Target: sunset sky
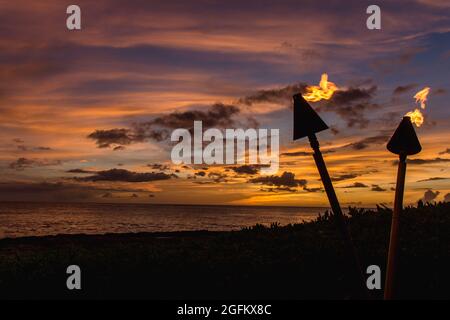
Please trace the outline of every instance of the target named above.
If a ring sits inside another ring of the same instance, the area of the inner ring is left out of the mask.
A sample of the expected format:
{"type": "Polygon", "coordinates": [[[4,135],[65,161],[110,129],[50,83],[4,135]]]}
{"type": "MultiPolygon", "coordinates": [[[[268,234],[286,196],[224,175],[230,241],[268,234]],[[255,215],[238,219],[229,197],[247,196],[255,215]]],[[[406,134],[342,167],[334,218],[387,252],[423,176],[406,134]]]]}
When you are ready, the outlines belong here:
{"type": "Polygon", "coordinates": [[[368,30],[366,8],[372,1],[137,1],[14,1],[0,1],[0,201],[53,201],[315,206],[328,206],[307,139],[292,142],[292,94],[304,91],[305,85],[317,85],[323,72],[340,88],[330,100],[311,103],[331,129],[317,134],[341,204],[348,206],[371,206],[382,203],[392,206],[396,174],[396,156],[386,151],[386,144],[404,114],[418,107],[413,97],[417,91],[430,86],[424,124],[416,129],[423,151],[409,159],[404,203],[411,204],[422,198],[431,201],[450,200],[450,105],[450,2],[445,0],[377,1],[381,8],[382,30],[368,30]],[[257,166],[222,165],[218,166],[191,166],[173,165],[170,159],[172,144],[167,137],[173,129],[192,126],[192,117],[219,128],[280,128],[280,169],[275,176],[262,176],[257,166]],[[69,31],[66,27],[66,7],[70,4],[80,5],[82,14],[82,31],[69,31]]]}

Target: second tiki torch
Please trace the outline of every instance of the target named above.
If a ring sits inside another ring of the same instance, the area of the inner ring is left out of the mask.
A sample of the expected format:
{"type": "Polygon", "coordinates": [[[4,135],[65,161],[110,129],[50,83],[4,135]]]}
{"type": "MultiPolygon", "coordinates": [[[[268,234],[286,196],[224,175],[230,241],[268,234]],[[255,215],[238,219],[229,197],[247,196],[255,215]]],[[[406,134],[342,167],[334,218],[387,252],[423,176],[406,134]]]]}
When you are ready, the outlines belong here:
{"type": "Polygon", "coordinates": [[[394,288],[395,280],[394,280],[396,265],[399,237],[399,219],[403,206],[403,199],[405,183],[406,169],[406,159],[408,155],[413,155],[419,153],[422,149],[412,124],[410,117],[405,116],[400,123],[387,145],[387,149],[393,153],[399,155],[398,169],[394,203],[394,208],[392,217],[389,248],[384,295],[384,299],[388,300],[393,298],[394,294],[394,288]]]}

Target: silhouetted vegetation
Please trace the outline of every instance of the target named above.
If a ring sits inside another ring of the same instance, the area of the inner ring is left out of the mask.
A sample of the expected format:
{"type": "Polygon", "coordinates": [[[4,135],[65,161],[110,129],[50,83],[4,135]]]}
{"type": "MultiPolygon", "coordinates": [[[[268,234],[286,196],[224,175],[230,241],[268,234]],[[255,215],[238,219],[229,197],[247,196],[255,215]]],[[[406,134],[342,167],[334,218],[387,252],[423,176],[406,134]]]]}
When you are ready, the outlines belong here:
{"type": "MultiPolygon", "coordinates": [[[[275,223],[268,227],[260,225],[234,232],[215,232],[201,231],[193,232],[50,236],[0,240],[0,298],[151,298],[155,299],[244,298],[306,299],[310,298],[341,299],[353,298],[350,289],[353,278],[345,257],[343,244],[333,222],[333,214],[325,213],[312,222],[285,226],[275,223]],[[66,267],[72,264],[78,264],[82,270],[82,291],[66,290],[66,267]]],[[[401,216],[401,222],[397,298],[450,298],[450,203],[428,204],[419,203],[418,207],[406,207],[401,216]]],[[[364,267],[375,264],[385,268],[390,226],[391,210],[380,205],[376,210],[370,210],[351,208],[347,221],[364,267]]],[[[374,299],[380,299],[383,291],[373,292],[374,299]]]]}

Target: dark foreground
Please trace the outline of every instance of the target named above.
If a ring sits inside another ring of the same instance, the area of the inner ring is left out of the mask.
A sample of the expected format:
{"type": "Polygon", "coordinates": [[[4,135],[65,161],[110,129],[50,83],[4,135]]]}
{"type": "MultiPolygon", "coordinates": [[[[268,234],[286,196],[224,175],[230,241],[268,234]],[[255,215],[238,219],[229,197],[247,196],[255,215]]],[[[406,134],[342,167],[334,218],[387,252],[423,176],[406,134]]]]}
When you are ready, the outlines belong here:
{"type": "MultiPolygon", "coordinates": [[[[352,289],[354,275],[345,254],[345,249],[331,217],[326,215],[314,222],[284,227],[273,225],[270,229],[259,226],[236,232],[192,232],[53,236],[0,240],[0,298],[134,298],[157,299],[206,299],[221,298],[238,299],[242,298],[261,299],[344,299],[359,298],[352,289]],[[66,289],[66,267],[73,264],[80,265],[82,272],[82,291],[70,291],[66,289]]],[[[398,298],[429,299],[450,299],[450,203],[441,203],[436,205],[421,205],[417,208],[407,208],[400,219],[401,233],[398,274],[398,298]]],[[[348,222],[364,268],[374,264],[385,270],[391,214],[391,210],[379,208],[375,211],[351,209],[348,222]]],[[[382,298],[382,290],[371,291],[374,299],[382,298]]]]}

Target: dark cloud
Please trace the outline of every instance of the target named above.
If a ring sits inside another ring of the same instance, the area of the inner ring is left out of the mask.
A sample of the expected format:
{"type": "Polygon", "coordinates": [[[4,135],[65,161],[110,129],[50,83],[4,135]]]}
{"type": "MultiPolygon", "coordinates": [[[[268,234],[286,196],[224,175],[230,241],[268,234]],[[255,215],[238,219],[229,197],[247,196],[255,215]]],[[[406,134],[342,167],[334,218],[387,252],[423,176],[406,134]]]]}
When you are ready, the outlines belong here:
{"type": "Polygon", "coordinates": [[[375,104],[363,103],[357,103],[359,104],[337,107],[333,112],[337,113],[342,119],[346,121],[347,127],[351,128],[353,127],[357,127],[361,129],[366,128],[369,124],[370,120],[365,117],[365,112],[368,110],[374,109],[379,106],[375,104]]]}
{"type": "Polygon", "coordinates": [[[273,175],[269,176],[263,176],[255,178],[249,180],[250,183],[261,184],[270,186],[283,187],[287,187],[291,188],[296,187],[305,187],[307,184],[307,180],[301,179],[296,179],[294,173],[290,172],[282,172],[284,173],[280,176],[273,175]]]}
{"type": "Polygon", "coordinates": [[[280,192],[299,192],[302,190],[309,193],[322,192],[323,188],[320,187],[310,188],[307,185],[307,180],[303,179],[296,179],[294,173],[288,172],[283,172],[282,176],[274,176],[276,175],[268,176],[264,176],[252,179],[247,182],[265,185],[270,187],[264,187],[260,188],[260,191],[265,192],[279,193],[280,192]]]}
{"type": "Polygon", "coordinates": [[[199,171],[195,173],[195,176],[199,176],[202,177],[206,176],[206,172],[204,171],[199,171]]]}
{"type": "Polygon", "coordinates": [[[40,146],[32,148],[35,150],[42,151],[48,151],[53,150],[49,147],[40,146]]]}
{"type": "Polygon", "coordinates": [[[214,180],[212,181],[216,183],[227,182],[227,177],[229,177],[225,174],[220,172],[210,172],[209,174],[208,172],[208,177],[214,180]]]}
{"type": "Polygon", "coordinates": [[[128,145],[134,142],[144,142],[144,137],[138,136],[133,133],[130,129],[125,129],[123,128],[121,129],[97,130],[92,133],[88,135],[88,138],[96,141],[97,146],[100,148],[107,148],[113,145],[128,145]]]}
{"type": "Polygon", "coordinates": [[[158,163],[153,163],[155,164],[148,164],[147,166],[151,168],[151,169],[163,171],[169,170],[171,168],[167,165],[166,165],[158,163]]]}
{"type": "Polygon", "coordinates": [[[210,180],[195,181],[192,183],[204,185],[205,184],[214,184],[227,182],[228,175],[224,173],[214,171],[210,172],[206,175],[206,172],[202,171],[199,175],[196,173],[193,178],[195,179],[197,175],[198,176],[206,177],[207,176],[210,180]]]}
{"type": "MultiPolygon", "coordinates": [[[[421,158],[413,159],[409,159],[407,160],[408,164],[422,165],[425,164],[443,163],[447,163],[450,162],[450,159],[448,159],[437,157],[438,158],[426,159],[419,159],[421,158]]],[[[398,160],[394,160],[396,161],[393,161],[393,165],[397,165],[398,164],[398,160]]]]}
{"type": "Polygon", "coordinates": [[[348,127],[353,127],[364,128],[368,126],[369,122],[365,115],[366,112],[375,109],[379,108],[381,107],[371,101],[377,90],[376,85],[368,88],[353,87],[343,90],[339,90],[335,92],[330,100],[323,101],[323,102],[318,108],[319,111],[334,112],[344,120],[348,127]]]}
{"type": "Polygon", "coordinates": [[[260,90],[253,94],[239,99],[238,103],[244,104],[250,106],[254,104],[261,103],[273,103],[282,104],[286,103],[290,104],[292,100],[292,96],[297,93],[302,93],[306,90],[307,84],[303,83],[295,83],[297,84],[290,85],[276,89],[260,90]]]}
{"type": "Polygon", "coordinates": [[[150,139],[160,141],[168,139],[172,130],[180,128],[188,129],[189,131],[193,131],[194,121],[202,121],[203,130],[210,128],[229,128],[233,127],[238,123],[234,116],[240,113],[240,109],[233,105],[228,105],[220,103],[216,103],[205,110],[190,110],[182,112],[177,111],[166,115],[161,116],[147,122],[135,123],[133,126],[133,130],[138,137],[143,137],[143,139],[150,139]]]}
{"type": "Polygon", "coordinates": [[[429,178],[416,181],[418,182],[434,181],[442,180],[445,180],[450,179],[450,178],[444,177],[433,177],[429,178]]]}
{"type": "Polygon", "coordinates": [[[390,136],[389,134],[385,134],[383,133],[381,134],[365,138],[349,144],[344,147],[350,147],[354,149],[355,150],[360,150],[368,148],[371,145],[377,145],[385,143],[389,140],[390,136]]]}
{"type": "Polygon", "coordinates": [[[409,91],[417,87],[417,84],[406,84],[408,85],[399,86],[394,89],[393,94],[394,95],[399,95],[409,91]]]}
{"type": "MultiPolygon", "coordinates": [[[[365,113],[369,110],[380,108],[380,106],[371,102],[377,90],[376,85],[368,88],[360,87],[353,87],[336,91],[330,100],[323,100],[315,106],[317,111],[334,112],[346,122],[348,127],[353,127],[366,128],[370,121],[365,117],[365,113]]],[[[261,90],[252,95],[247,96],[238,100],[238,103],[249,105],[257,103],[272,103],[292,105],[292,96],[296,93],[305,93],[307,85],[303,83],[298,83],[277,89],[261,90]]],[[[333,134],[339,133],[338,129],[334,128],[333,134]]]]}
{"type": "Polygon", "coordinates": [[[441,152],[439,152],[439,155],[448,154],[450,154],[450,148],[447,148],[447,149],[441,152]]]}
{"type": "Polygon", "coordinates": [[[349,174],[344,174],[332,177],[332,181],[340,181],[347,180],[355,178],[359,176],[359,174],[353,173],[349,174]]]}
{"type": "Polygon", "coordinates": [[[202,121],[204,128],[226,128],[231,127],[237,122],[232,117],[240,112],[239,108],[233,105],[229,105],[221,103],[215,103],[206,110],[190,110],[182,112],[175,112],[158,117],[149,122],[141,124],[147,126],[159,126],[172,129],[181,128],[193,129],[194,121],[202,121]]]}
{"type": "Polygon", "coordinates": [[[259,169],[259,168],[256,167],[251,165],[242,165],[244,166],[237,167],[233,167],[232,170],[237,173],[242,174],[248,174],[252,175],[258,173],[259,169]]]}
{"type": "MultiPolygon", "coordinates": [[[[297,151],[293,152],[287,152],[279,154],[282,156],[289,157],[297,157],[308,156],[312,156],[313,154],[312,152],[302,151],[297,151]]],[[[324,150],[321,150],[322,154],[334,153],[337,150],[333,149],[328,149],[324,150]]]]}
{"type": "Polygon", "coordinates": [[[129,171],[125,169],[118,169],[114,168],[109,170],[102,171],[98,171],[93,175],[85,177],[74,177],[75,180],[82,181],[104,181],[127,182],[146,182],[162,180],[166,180],[170,179],[176,176],[160,172],[153,172],[141,173],[129,171]]]}
{"type": "Polygon", "coordinates": [[[110,192],[107,192],[102,195],[100,196],[103,198],[112,198],[113,196],[114,195],[110,192]]]}
{"type": "Polygon", "coordinates": [[[263,166],[264,167],[268,167],[268,165],[264,165],[257,164],[253,165],[245,165],[233,167],[231,168],[235,173],[240,174],[246,174],[250,175],[257,174],[263,166]]]}
{"type": "Polygon", "coordinates": [[[62,161],[60,160],[38,159],[31,159],[22,157],[9,164],[9,168],[15,170],[20,171],[24,170],[28,168],[39,167],[50,166],[61,165],[62,161]]]}
{"type": "Polygon", "coordinates": [[[331,131],[333,135],[337,135],[341,132],[340,131],[337,127],[334,126],[330,126],[330,131],[331,131]]]}
{"type": "Polygon", "coordinates": [[[339,106],[343,106],[351,104],[362,101],[368,100],[372,98],[377,89],[376,85],[369,88],[365,88],[351,87],[345,90],[339,90],[334,93],[331,99],[327,103],[330,107],[338,105],[339,106]]]}
{"type": "Polygon", "coordinates": [[[363,183],[358,182],[354,182],[353,184],[341,187],[338,188],[366,188],[369,186],[363,183]]]}
{"type": "MultiPolygon", "coordinates": [[[[146,122],[139,122],[135,123],[129,128],[120,128],[105,130],[97,130],[87,136],[88,138],[96,141],[97,146],[100,148],[114,147],[116,148],[135,143],[143,142],[147,140],[154,140],[159,142],[168,139],[172,130],[180,128],[184,128],[193,131],[194,121],[202,121],[203,129],[214,128],[232,128],[241,123],[235,117],[241,112],[237,106],[220,103],[215,103],[205,110],[191,110],[180,112],[178,111],[160,116],[146,122]]],[[[246,121],[252,122],[252,126],[257,126],[257,122],[249,116],[246,121]]]]}
{"type": "Polygon", "coordinates": [[[374,184],[373,183],[371,190],[371,191],[378,192],[383,192],[387,190],[383,188],[378,185],[374,184]]]}
{"type": "Polygon", "coordinates": [[[313,188],[309,188],[305,186],[304,188],[303,186],[303,189],[304,191],[312,193],[319,192],[323,191],[323,188],[319,187],[313,188]]]}
{"type": "Polygon", "coordinates": [[[21,151],[48,151],[53,150],[50,147],[38,146],[37,147],[22,145],[17,145],[17,149],[21,151]]]}
{"type": "Polygon", "coordinates": [[[284,192],[298,192],[298,189],[296,189],[288,187],[278,187],[276,188],[270,187],[266,188],[260,188],[259,190],[263,192],[271,192],[275,193],[284,192]]]}
{"type": "Polygon", "coordinates": [[[438,191],[434,192],[430,189],[425,192],[423,197],[420,199],[425,202],[430,202],[436,199],[436,197],[441,193],[438,191]]]}
{"type": "Polygon", "coordinates": [[[297,151],[295,152],[289,152],[279,154],[282,156],[290,157],[307,156],[311,156],[312,154],[312,152],[301,151],[297,151]]]}
{"type": "Polygon", "coordinates": [[[95,171],[88,170],[77,168],[76,169],[72,169],[65,171],[68,173],[74,173],[91,174],[97,172],[95,171]]]}
{"type": "Polygon", "coordinates": [[[25,168],[32,167],[35,162],[34,160],[24,158],[20,158],[15,161],[9,164],[9,168],[17,170],[24,170],[25,168]]]}

